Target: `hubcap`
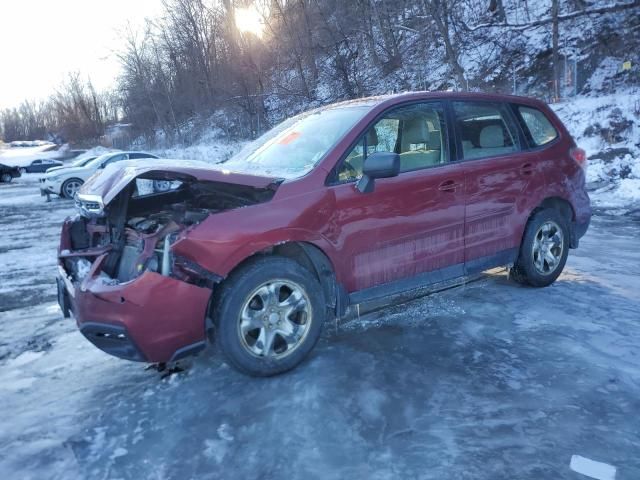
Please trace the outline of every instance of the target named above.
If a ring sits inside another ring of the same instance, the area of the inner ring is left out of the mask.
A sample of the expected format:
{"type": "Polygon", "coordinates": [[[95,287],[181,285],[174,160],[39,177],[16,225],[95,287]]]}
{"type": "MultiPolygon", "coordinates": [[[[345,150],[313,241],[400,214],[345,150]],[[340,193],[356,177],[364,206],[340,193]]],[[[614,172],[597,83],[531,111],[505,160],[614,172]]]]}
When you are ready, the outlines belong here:
{"type": "Polygon", "coordinates": [[[548,275],[554,272],[557,268],[563,255],[564,243],[563,233],[559,226],[553,221],[546,221],[538,230],[535,235],[532,250],[533,263],[537,272],[543,275],[548,275]]]}
{"type": "Polygon", "coordinates": [[[70,198],[74,198],[77,192],[81,186],[81,183],[76,181],[72,181],[72,182],[67,183],[65,187],[65,194],[70,198]]]}
{"type": "Polygon", "coordinates": [[[308,333],[312,319],[310,302],[307,294],[301,286],[289,280],[273,280],[258,287],[248,296],[242,308],[238,325],[238,331],[243,347],[254,356],[260,357],[281,358],[290,354],[302,344],[308,333]]]}

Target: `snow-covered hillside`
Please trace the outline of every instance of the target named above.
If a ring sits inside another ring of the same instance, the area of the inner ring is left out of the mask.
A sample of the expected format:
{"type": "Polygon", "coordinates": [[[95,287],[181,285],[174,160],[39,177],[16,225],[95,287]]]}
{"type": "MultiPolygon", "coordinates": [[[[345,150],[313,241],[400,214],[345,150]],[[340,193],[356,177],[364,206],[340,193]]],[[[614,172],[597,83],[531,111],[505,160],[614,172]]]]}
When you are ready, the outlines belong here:
{"type": "Polygon", "coordinates": [[[591,199],[596,208],[610,209],[623,213],[640,207],[640,89],[626,89],[614,94],[601,94],[589,96],[579,96],[552,106],[576,140],[577,144],[586,151],[589,159],[587,174],[591,199]]]}

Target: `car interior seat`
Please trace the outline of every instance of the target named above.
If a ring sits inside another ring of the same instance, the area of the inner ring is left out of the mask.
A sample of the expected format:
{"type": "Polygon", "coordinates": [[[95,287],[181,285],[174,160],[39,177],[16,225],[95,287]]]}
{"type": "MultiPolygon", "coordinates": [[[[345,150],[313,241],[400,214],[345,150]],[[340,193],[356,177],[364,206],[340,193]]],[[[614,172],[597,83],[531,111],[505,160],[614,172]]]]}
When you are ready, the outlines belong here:
{"type": "Polygon", "coordinates": [[[440,138],[438,133],[429,131],[427,121],[423,117],[406,120],[403,124],[401,154],[400,153],[401,167],[401,171],[406,171],[418,169],[438,164],[441,162],[440,138]]]}
{"type": "Polygon", "coordinates": [[[509,145],[505,145],[505,137],[503,127],[497,124],[485,125],[480,131],[479,140],[479,147],[475,147],[470,141],[462,141],[464,156],[466,158],[475,158],[489,156],[494,156],[512,152],[515,148],[509,145]]]}

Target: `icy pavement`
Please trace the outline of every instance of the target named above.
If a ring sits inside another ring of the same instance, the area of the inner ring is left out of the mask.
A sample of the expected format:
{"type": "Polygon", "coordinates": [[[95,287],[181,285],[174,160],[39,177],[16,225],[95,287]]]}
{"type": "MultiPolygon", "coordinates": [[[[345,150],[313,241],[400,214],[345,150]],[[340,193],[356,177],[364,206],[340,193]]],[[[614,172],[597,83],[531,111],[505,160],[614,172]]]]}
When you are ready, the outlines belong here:
{"type": "Polygon", "coordinates": [[[569,468],[575,455],[616,468],[616,479],[640,479],[640,222],[629,217],[597,218],[579,250],[571,251],[567,268],[557,283],[546,289],[524,288],[509,282],[505,274],[497,274],[460,288],[385,309],[334,328],[331,324],[309,360],[289,374],[269,379],[248,379],[227,367],[213,348],[195,360],[186,372],[161,380],[157,373],[103,354],[82,338],[70,320],[63,320],[54,302],[55,249],[59,223],[71,210],[71,203],[56,199],[47,205],[38,195],[34,175],[15,185],[0,185],[0,262],[1,268],[0,313],[0,474],[1,478],[40,479],[299,478],[310,479],[587,479],[569,468]]]}

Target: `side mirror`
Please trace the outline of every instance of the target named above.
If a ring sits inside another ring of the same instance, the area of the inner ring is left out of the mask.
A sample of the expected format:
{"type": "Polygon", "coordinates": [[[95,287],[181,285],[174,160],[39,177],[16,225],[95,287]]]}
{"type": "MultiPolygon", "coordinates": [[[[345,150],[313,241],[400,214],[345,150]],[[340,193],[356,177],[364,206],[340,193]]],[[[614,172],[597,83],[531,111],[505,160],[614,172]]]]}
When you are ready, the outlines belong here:
{"type": "Polygon", "coordinates": [[[400,171],[400,157],[398,153],[384,152],[376,152],[366,157],[363,167],[363,175],[357,183],[356,188],[362,193],[369,193],[373,191],[376,178],[387,178],[397,176],[400,171]]]}

